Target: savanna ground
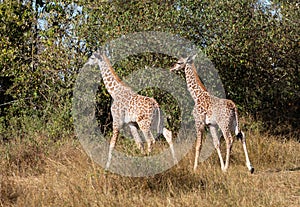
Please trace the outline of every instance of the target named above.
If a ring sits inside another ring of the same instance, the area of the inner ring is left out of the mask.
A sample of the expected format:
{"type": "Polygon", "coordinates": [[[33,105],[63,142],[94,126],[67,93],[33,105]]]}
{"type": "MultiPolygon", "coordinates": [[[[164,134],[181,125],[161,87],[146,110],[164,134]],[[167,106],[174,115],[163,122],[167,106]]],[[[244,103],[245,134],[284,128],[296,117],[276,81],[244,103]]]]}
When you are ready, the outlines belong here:
{"type": "Polygon", "coordinates": [[[72,137],[54,142],[41,135],[36,135],[1,144],[0,149],[1,160],[0,179],[0,206],[106,206],[248,206],[300,206],[300,143],[294,139],[280,139],[271,135],[248,131],[247,135],[250,158],[255,168],[254,174],[250,174],[246,168],[241,144],[235,142],[233,148],[229,170],[226,174],[220,170],[219,161],[216,153],[200,164],[196,172],[193,172],[193,164],[194,152],[192,151],[176,166],[163,173],[150,177],[137,178],[120,176],[116,174],[104,172],[103,168],[92,161],[87,155],[81,146],[78,140],[72,137]]]}

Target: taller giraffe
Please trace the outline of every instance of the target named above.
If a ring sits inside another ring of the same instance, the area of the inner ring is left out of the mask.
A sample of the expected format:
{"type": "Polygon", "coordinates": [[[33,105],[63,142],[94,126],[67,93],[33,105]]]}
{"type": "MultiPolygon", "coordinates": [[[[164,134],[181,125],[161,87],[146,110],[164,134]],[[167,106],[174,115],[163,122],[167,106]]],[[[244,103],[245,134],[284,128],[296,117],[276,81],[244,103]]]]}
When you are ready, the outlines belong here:
{"type": "Polygon", "coordinates": [[[173,146],[172,137],[172,133],[163,126],[163,120],[162,113],[157,102],[152,98],[140,95],[135,92],[118,77],[111,65],[109,60],[106,55],[96,51],[90,58],[88,62],[89,65],[98,64],[106,88],[114,100],[111,107],[111,111],[113,119],[113,135],[110,142],[108,157],[106,165],[106,169],[108,169],[110,165],[112,156],[112,152],[115,146],[120,130],[124,124],[129,124],[130,130],[139,149],[144,152],[143,143],[139,135],[137,127],[138,126],[142,132],[148,145],[148,153],[151,153],[151,144],[156,142],[150,130],[153,123],[157,120],[157,133],[162,134],[166,139],[170,147],[171,153],[173,157],[174,163],[177,163],[173,146]]]}
{"type": "Polygon", "coordinates": [[[250,172],[253,173],[254,169],[251,164],[249,158],[246,145],[246,141],[244,133],[240,130],[239,126],[238,117],[238,112],[236,107],[233,101],[227,99],[223,99],[210,95],[200,80],[197,74],[196,68],[194,64],[194,60],[195,56],[191,57],[185,58],[180,58],[174,66],[169,71],[177,71],[184,70],[188,89],[195,103],[193,114],[195,121],[197,136],[195,157],[194,168],[195,171],[197,167],[199,155],[202,143],[202,138],[205,126],[208,126],[212,135],[213,139],[214,145],[216,149],[220,160],[221,168],[223,171],[227,171],[229,164],[229,160],[231,148],[234,141],[230,132],[234,131],[237,139],[241,139],[246,159],[246,165],[250,172]],[[225,165],[221,154],[220,147],[220,139],[217,135],[217,125],[221,130],[226,142],[226,156],[225,165]]]}

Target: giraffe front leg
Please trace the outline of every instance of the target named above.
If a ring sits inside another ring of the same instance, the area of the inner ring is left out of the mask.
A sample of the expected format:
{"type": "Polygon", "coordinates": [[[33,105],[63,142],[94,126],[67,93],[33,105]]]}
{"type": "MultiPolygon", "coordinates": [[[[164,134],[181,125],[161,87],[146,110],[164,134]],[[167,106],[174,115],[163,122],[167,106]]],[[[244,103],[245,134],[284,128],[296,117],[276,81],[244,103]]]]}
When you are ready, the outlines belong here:
{"type": "Polygon", "coordinates": [[[204,127],[205,127],[204,123],[198,123],[198,124],[196,123],[197,138],[196,142],[195,151],[195,156],[194,167],[194,171],[196,171],[198,164],[199,157],[201,148],[202,146],[202,142],[204,127]]]}
{"type": "Polygon", "coordinates": [[[108,169],[111,163],[112,153],[116,143],[119,133],[119,129],[117,127],[113,127],[113,135],[110,141],[109,151],[108,154],[108,158],[106,164],[105,170],[109,170],[108,169]]]}

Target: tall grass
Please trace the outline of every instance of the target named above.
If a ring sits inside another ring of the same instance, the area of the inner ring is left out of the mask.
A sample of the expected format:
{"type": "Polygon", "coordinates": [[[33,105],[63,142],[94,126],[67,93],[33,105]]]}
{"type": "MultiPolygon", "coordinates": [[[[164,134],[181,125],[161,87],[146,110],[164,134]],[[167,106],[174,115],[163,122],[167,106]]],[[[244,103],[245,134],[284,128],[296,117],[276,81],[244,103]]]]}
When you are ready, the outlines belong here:
{"type": "Polygon", "coordinates": [[[52,141],[41,135],[37,135],[0,144],[0,160],[1,164],[0,173],[0,206],[250,206],[300,206],[300,144],[293,139],[285,140],[279,139],[270,135],[256,132],[251,134],[247,132],[249,153],[256,171],[252,176],[246,168],[241,144],[236,142],[234,144],[228,172],[224,173],[220,170],[219,161],[216,153],[200,164],[196,172],[192,171],[194,152],[192,151],[176,166],[163,173],[150,177],[137,178],[125,177],[106,172],[88,157],[77,140],[71,137],[57,141],[52,141]]]}

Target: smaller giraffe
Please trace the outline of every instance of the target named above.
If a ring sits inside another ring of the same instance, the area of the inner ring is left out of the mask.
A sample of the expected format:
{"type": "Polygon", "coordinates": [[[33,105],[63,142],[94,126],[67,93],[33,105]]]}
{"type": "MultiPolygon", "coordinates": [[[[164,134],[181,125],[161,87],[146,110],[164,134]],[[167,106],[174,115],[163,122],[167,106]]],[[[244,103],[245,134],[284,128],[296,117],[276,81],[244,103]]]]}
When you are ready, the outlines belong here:
{"type": "Polygon", "coordinates": [[[227,171],[229,165],[229,161],[230,153],[234,139],[232,137],[231,132],[234,131],[237,138],[241,140],[246,159],[246,165],[250,172],[253,173],[254,169],[251,164],[249,158],[246,145],[246,141],[244,133],[240,130],[239,126],[238,117],[238,112],[236,107],[233,101],[227,99],[223,99],[210,95],[202,83],[197,74],[196,68],[194,64],[194,60],[195,56],[192,57],[180,58],[174,66],[169,71],[184,71],[185,73],[186,81],[188,89],[195,103],[193,114],[195,121],[197,136],[195,158],[194,166],[194,170],[196,170],[198,163],[199,155],[202,143],[202,138],[205,126],[209,127],[211,134],[213,138],[214,145],[217,151],[220,161],[222,171],[227,171]],[[225,165],[221,154],[220,147],[220,139],[217,135],[217,125],[221,129],[224,138],[226,142],[226,156],[225,165]]]}
{"type": "Polygon", "coordinates": [[[157,131],[158,135],[163,134],[169,144],[174,163],[177,163],[173,146],[172,137],[172,132],[167,129],[163,126],[163,115],[157,102],[152,98],[140,95],[135,92],[119,78],[112,67],[110,62],[106,55],[95,51],[89,59],[88,64],[92,65],[96,64],[98,65],[106,88],[114,100],[111,107],[111,111],[113,119],[113,135],[110,141],[109,151],[106,166],[106,170],[109,168],[112,156],[112,152],[115,146],[120,130],[124,124],[128,124],[132,135],[139,149],[144,153],[144,148],[143,143],[139,135],[137,126],[142,131],[148,146],[148,155],[151,151],[151,144],[155,143],[155,140],[150,130],[153,125],[157,126],[157,131]]]}

